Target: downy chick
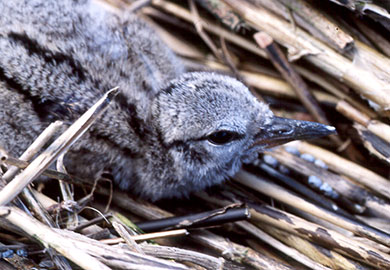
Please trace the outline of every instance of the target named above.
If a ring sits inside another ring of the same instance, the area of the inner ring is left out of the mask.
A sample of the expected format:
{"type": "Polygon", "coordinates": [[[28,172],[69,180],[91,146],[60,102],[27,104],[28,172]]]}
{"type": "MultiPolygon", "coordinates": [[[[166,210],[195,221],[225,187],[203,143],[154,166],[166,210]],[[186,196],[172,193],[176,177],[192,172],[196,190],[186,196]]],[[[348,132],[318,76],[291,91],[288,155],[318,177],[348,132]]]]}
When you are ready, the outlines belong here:
{"type": "Polygon", "coordinates": [[[94,1],[82,0],[16,0],[10,1],[0,0],[1,15],[0,20],[0,145],[15,155],[20,155],[48,124],[57,119],[72,122],[92,105],[109,89],[119,85],[121,92],[107,111],[72,148],[65,157],[65,164],[69,172],[82,177],[95,178],[108,170],[113,176],[115,183],[121,188],[148,199],[155,200],[166,197],[183,196],[212,185],[220,183],[237,172],[243,163],[252,161],[260,150],[293,140],[327,135],[334,132],[334,128],[315,123],[286,119],[275,117],[266,104],[257,100],[241,82],[228,76],[207,72],[186,72],[182,64],[158,37],[155,32],[136,16],[127,14],[119,16],[103,8],[94,1]]]}

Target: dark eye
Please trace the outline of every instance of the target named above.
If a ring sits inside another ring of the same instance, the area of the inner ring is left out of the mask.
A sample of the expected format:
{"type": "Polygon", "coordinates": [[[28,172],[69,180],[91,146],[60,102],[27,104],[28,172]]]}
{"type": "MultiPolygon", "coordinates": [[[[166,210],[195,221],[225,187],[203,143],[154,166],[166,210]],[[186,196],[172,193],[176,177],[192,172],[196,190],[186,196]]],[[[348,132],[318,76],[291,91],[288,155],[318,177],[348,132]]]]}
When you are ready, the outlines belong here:
{"type": "Polygon", "coordinates": [[[220,131],[218,131],[213,133],[206,138],[210,141],[210,142],[214,144],[219,145],[225,144],[230,142],[237,138],[236,133],[224,130],[220,131]]]}

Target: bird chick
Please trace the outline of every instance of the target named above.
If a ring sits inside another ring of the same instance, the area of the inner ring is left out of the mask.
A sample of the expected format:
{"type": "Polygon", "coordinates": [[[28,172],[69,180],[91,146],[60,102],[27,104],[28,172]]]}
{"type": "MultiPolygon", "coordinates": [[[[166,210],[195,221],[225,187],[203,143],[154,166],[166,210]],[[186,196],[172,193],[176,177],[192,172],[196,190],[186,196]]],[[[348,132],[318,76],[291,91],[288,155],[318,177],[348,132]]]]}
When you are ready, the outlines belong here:
{"type": "Polygon", "coordinates": [[[267,105],[257,100],[241,82],[228,76],[207,72],[186,72],[182,64],[158,37],[155,32],[136,16],[129,14],[117,15],[103,8],[97,2],[85,0],[14,0],[0,2],[2,13],[0,20],[0,145],[15,155],[21,154],[41,131],[51,122],[57,119],[72,122],[92,105],[109,89],[119,85],[121,92],[107,111],[69,151],[65,158],[65,164],[69,172],[82,177],[95,178],[107,171],[111,173],[116,184],[122,189],[151,200],[170,197],[185,196],[192,192],[220,183],[237,172],[243,163],[254,159],[259,151],[293,140],[310,138],[327,135],[334,132],[334,128],[316,123],[281,118],[274,116],[267,105]]]}

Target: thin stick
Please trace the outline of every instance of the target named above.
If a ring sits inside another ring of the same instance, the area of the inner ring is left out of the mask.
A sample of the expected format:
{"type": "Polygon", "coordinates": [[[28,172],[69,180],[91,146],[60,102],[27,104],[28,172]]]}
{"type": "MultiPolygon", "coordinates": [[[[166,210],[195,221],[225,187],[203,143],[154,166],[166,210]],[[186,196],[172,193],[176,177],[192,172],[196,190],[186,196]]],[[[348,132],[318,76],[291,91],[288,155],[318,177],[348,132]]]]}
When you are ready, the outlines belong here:
{"type": "Polygon", "coordinates": [[[107,214],[103,216],[99,216],[91,220],[89,220],[79,224],[78,226],[72,228],[68,228],[68,229],[76,232],[80,232],[84,229],[88,227],[102,222],[108,220],[108,218],[112,217],[112,214],[107,214]]]}
{"type": "Polygon", "coordinates": [[[194,0],[188,0],[191,12],[194,25],[199,35],[206,44],[217,58],[218,59],[222,61],[223,61],[223,57],[221,52],[215,45],[208,35],[203,31],[203,27],[202,20],[199,15],[198,11],[194,2],[194,0]]]}
{"type": "Polygon", "coordinates": [[[112,224],[115,230],[124,241],[127,245],[130,250],[141,254],[145,254],[135,241],[135,240],[129,233],[125,228],[123,225],[116,221],[113,221],[112,224]]]}
{"type": "MultiPolygon", "coordinates": [[[[30,161],[33,156],[41,150],[41,149],[53,136],[63,125],[64,124],[60,121],[54,121],[56,122],[50,124],[37,138],[20,157],[19,160],[26,161],[30,161]]],[[[7,171],[2,177],[6,182],[10,181],[17,173],[19,171],[19,167],[13,166],[7,169],[7,171]]]]}
{"type": "Polygon", "coordinates": [[[150,4],[151,2],[151,0],[138,0],[132,3],[127,11],[133,13],[137,12],[137,11],[146,6],[150,4]]]}
{"type": "Polygon", "coordinates": [[[200,213],[176,217],[173,217],[153,220],[136,223],[137,226],[143,231],[148,232],[164,230],[172,228],[195,228],[213,226],[221,225],[225,223],[248,219],[250,216],[247,207],[237,207],[237,205],[229,205],[223,208],[200,213]]]}
{"type": "Polygon", "coordinates": [[[358,122],[358,123],[367,127],[370,121],[370,118],[366,115],[356,109],[346,102],[342,100],[337,103],[336,110],[338,111],[346,117],[354,121],[358,122]]]}
{"type": "Polygon", "coordinates": [[[220,0],[197,0],[197,2],[201,5],[217,18],[220,21],[234,31],[238,31],[242,27],[244,27],[243,22],[239,16],[233,12],[231,8],[223,2],[220,0]]]}
{"type": "Polygon", "coordinates": [[[325,115],[318,102],[308,89],[307,85],[300,76],[290,64],[277,44],[273,40],[271,36],[264,32],[259,32],[254,35],[254,39],[260,47],[266,51],[272,63],[282,75],[289,83],[301,101],[308,110],[314,117],[318,122],[328,125],[330,124],[325,115]]]}
{"type": "MultiPolygon", "coordinates": [[[[68,201],[72,201],[74,200],[70,185],[60,180],[59,179],[60,188],[63,199],[63,200],[68,201]]],[[[64,154],[60,154],[58,158],[56,163],[56,167],[58,171],[64,174],[67,174],[65,167],[63,163],[64,158],[64,154]]]]}
{"type": "Polygon", "coordinates": [[[339,101],[336,107],[338,111],[348,118],[359,123],[360,124],[364,126],[370,131],[379,137],[386,141],[390,143],[390,126],[384,123],[377,120],[373,120],[369,118],[370,117],[366,115],[362,112],[358,110],[351,105],[344,101],[339,101]]]}
{"type": "MultiPolygon", "coordinates": [[[[85,180],[82,178],[78,178],[74,176],[70,176],[66,174],[54,170],[48,169],[47,169],[41,174],[51,178],[53,178],[59,180],[65,181],[71,183],[76,183],[86,185],[92,185],[90,180],[85,180]]],[[[29,162],[20,160],[4,154],[0,152],[0,164],[4,163],[5,164],[15,166],[19,168],[19,169],[23,169],[27,168],[30,164],[29,162]]]]}
{"type": "Polygon", "coordinates": [[[0,192],[0,205],[4,205],[8,203],[19,194],[21,190],[38,176],[62,153],[69,149],[74,142],[81,137],[81,136],[93,123],[108,107],[111,100],[115,97],[118,92],[118,88],[114,88],[108,92],[94,105],[85,113],[70,127],[57,139],[40,155],[21,173],[15,177],[13,181],[6,185],[0,192]]]}
{"type": "MultiPolygon", "coordinates": [[[[161,238],[165,238],[170,237],[187,235],[188,231],[184,229],[180,229],[176,230],[172,230],[168,231],[160,232],[149,233],[131,236],[131,238],[135,241],[144,241],[156,239],[161,238]]],[[[121,242],[125,242],[125,240],[121,238],[114,238],[110,239],[107,239],[99,241],[106,244],[116,244],[121,242]]]]}
{"type": "Polygon", "coordinates": [[[356,130],[358,133],[363,144],[369,152],[377,157],[381,160],[385,162],[389,165],[390,165],[390,144],[386,141],[374,134],[370,131],[364,126],[357,123],[356,122],[353,126],[356,130]]]}
{"type": "MultiPolygon", "coordinates": [[[[60,189],[61,191],[62,197],[64,201],[74,201],[74,198],[72,190],[71,184],[65,182],[61,180],[59,180],[60,189]]],[[[68,218],[66,222],[67,226],[68,227],[72,227],[77,226],[79,222],[77,213],[76,212],[72,213],[67,213],[68,218]]],[[[57,160],[56,165],[58,171],[64,174],[67,174],[64,164],[63,159],[64,161],[64,153],[60,155],[59,156],[57,160]]]]}
{"type": "MultiPolygon", "coordinates": [[[[55,227],[55,225],[50,216],[47,212],[39,203],[34,196],[31,191],[31,187],[28,186],[22,190],[21,195],[23,198],[29,209],[31,209],[37,217],[40,220],[51,227],[55,227]]],[[[7,176],[12,178],[14,173],[17,173],[18,167],[15,167],[15,164],[11,164],[7,162],[5,162],[9,160],[8,152],[7,154],[5,151],[0,151],[0,164],[7,164],[11,165],[10,169],[14,169],[17,168],[17,170],[14,170],[7,176]]],[[[28,149],[32,150],[31,145],[28,149]]],[[[25,161],[21,161],[19,162],[24,162],[28,163],[25,161]]],[[[41,139],[37,141],[42,141],[41,139]]],[[[25,159],[26,157],[28,155],[25,155],[25,159]]],[[[34,149],[38,149],[36,148],[34,147],[34,149]]]]}
{"type": "MultiPolygon", "coordinates": [[[[189,0],[189,3],[190,9],[195,27],[199,35],[211,50],[217,59],[227,64],[226,65],[232,70],[233,74],[235,74],[238,79],[242,79],[235,66],[227,50],[225,42],[222,36],[220,36],[221,44],[222,48],[220,49],[219,50],[211,39],[203,29],[202,18],[200,17],[196,6],[194,0],[189,0]]],[[[221,4],[225,5],[222,1],[221,4]]]]}

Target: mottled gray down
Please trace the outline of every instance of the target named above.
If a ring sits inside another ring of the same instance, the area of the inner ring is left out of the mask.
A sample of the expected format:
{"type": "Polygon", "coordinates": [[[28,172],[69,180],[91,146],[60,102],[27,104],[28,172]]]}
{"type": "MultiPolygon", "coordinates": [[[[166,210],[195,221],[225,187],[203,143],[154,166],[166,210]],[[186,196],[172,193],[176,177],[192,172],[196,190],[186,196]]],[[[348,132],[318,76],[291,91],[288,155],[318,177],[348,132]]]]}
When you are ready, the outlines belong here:
{"type": "Polygon", "coordinates": [[[49,123],[57,119],[70,123],[93,104],[109,89],[119,85],[121,93],[105,113],[67,154],[65,160],[68,171],[73,174],[92,179],[99,177],[103,171],[111,173],[117,185],[121,188],[148,199],[154,200],[165,197],[182,196],[221,182],[238,171],[243,161],[252,159],[264,146],[251,147],[274,117],[266,105],[256,100],[242,83],[233,78],[213,73],[186,73],[181,63],[146,24],[133,15],[125,14],[118,16],[102,8],[96,3],[85,0],[0,0],[0,145],[14,155],[20,155],[49,123]]]}

